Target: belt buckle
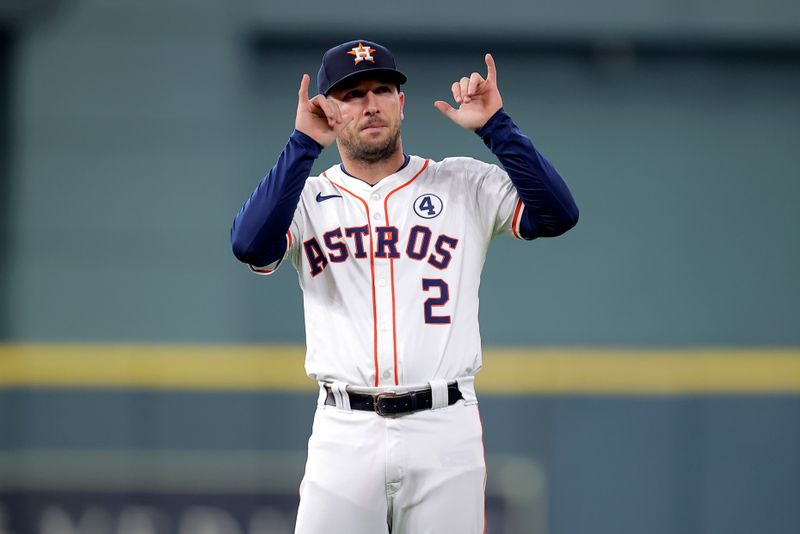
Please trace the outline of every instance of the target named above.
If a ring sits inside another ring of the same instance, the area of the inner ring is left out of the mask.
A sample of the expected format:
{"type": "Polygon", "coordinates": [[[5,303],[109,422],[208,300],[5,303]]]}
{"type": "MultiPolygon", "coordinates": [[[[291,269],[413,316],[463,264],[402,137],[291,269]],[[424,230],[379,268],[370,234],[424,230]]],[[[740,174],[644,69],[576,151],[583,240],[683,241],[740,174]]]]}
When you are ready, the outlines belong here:
{"type": "Polygon", "coordinates": [[[398,394],[395,392],[382,392],[374,395],[373,407],[375,412],[379,415],[383,417],[390,417],[396,414],[387,413],[383,412],[381,408],[380,401],[384,398],[389,398],[396,397],[398,394]]]}

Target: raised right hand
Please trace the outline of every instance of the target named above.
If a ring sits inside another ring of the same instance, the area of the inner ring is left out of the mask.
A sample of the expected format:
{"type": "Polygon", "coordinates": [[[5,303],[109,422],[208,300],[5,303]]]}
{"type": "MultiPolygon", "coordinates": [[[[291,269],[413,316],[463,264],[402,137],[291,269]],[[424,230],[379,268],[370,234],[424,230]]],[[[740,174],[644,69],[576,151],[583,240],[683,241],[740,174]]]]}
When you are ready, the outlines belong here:
{"type": "Polygon", "coordinates": [[[302,78],[298,95],[298,102],[295,129],[311,137],[325,148],[333,143],[342,129],[353,119],[353,115],[342,115],[336,103],[322,95],[318,95],[310,100],[308,96],[308,90],[310,77],[305,73],[302,78]]]}

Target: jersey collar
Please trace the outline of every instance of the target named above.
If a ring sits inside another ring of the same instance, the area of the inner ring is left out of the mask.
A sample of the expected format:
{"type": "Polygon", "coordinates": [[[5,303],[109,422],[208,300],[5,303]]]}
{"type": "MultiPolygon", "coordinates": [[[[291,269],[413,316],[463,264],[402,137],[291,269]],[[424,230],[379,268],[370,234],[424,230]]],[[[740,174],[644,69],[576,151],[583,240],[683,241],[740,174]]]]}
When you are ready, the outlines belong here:
{"type": "MultiPolygon", "coordinates": [[[[404,160],[402,164],[396,173],[401,171],[409,164],[410,160],[410,155],[404,155],[404,160]]],[[[340,163],[339,166],[341,171],[346,175],[352,178],[358,179],[358,177],[352,175],[345,169],[344,163],[340,163]]],[[[370,187],[374,187],[371,184],[370,187]]]]}
{"type": "Polygon", "coordinates": [[[366,195],[388,189],[392,189],[404,183],[417,174],[425,163],[425,159],[412,155],[407,155],[403,164],[400,169],[394,173],[384,178],[376,184],[372,186],[360,179],[347,174],[341,164],[333,166],[326,171],[325,175],[334,182],[348,189],[362,193],[366,195]]]}

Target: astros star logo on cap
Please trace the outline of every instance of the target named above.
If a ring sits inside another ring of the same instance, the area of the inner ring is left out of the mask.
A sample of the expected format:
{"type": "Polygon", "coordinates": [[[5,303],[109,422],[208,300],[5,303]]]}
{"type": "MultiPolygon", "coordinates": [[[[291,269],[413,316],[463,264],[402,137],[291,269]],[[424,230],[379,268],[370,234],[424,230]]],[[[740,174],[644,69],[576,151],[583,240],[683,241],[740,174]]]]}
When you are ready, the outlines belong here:
{"type": "Polygon", "coordinates": [[[369,46],[364,46],[360,41],[358,46],[351,49],[347,53],[355,56],[354,63],[357,64],[364,60],[369,61],[374,63],[374,58],[371,54],[376,50],[369,46]]]}

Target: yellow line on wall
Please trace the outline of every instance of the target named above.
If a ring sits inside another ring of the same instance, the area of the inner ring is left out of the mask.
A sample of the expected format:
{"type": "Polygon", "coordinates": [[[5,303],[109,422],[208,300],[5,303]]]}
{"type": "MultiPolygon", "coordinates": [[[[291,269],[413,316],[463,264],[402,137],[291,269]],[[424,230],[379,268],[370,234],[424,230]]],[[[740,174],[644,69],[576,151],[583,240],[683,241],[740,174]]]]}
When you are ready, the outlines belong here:
{"type": "MultiPolygon", "coordinates": [[[[524,349],[486,348],[483,368],[476,379],[479,394],[600,394],[615,395],[738,394],[800,394],[800,348],[631,349],[524,349]]],[[[228,390],[313,391],[317,385],[305,375],[303,367],[303,347],[290,345],[216,345],[0,344],[0,388],[92,388],[174,390],[228,390]]]]}
{"type": "Polygon", "coordinates": [[[0,345],[0,385],[8,387],[77,387],[234,390],[271,389],[294,391],[313,390],[316,384],[305,375],[303,368],[303,348],[295,346],[187,345],[69,345],[26,344],[22,345],[0,345]]]}
{"type": "Polygon", "coordinates": [[[725,394],[800,393],[800,349],[759,349],[611,350],[556,350],[520,351],[503,349],[494,356],[490,353],[484,360],[485,374],[482,370],[477,381],[479,389],[500,393],[535,393],[658,394],[725,394]]]}

